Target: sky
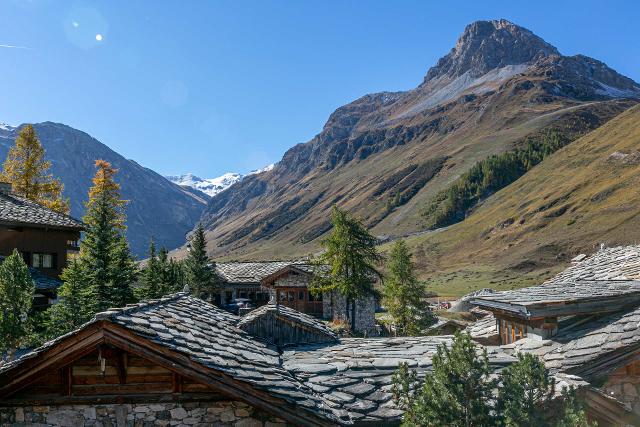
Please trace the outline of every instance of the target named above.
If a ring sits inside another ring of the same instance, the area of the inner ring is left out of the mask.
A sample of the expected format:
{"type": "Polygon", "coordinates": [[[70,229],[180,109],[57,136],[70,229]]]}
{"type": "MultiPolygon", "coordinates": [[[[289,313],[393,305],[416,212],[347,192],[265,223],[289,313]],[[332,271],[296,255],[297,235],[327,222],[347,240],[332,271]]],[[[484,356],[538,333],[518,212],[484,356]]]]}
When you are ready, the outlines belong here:
{"type": "Polygon", "coordinates": [[[504,18],[531,30],[568,55],[581,53],[601,60],[619,72],[640,82],[640,33],[637,26],[640,1],[536,1],[534,6],[524,1],[352,1],[346,0],[298,1],[220,1],[208,0],[172,1],[156,0],[114,1],[0,0],[0,121],[13,125],[28,122],[55,121],[85,131],[121,154],[164,175],[192,172],[202,177],[214,177],[230,171],[244,173],[278,161],[289,147],[307,141],[319,132],[333,110],[370,92],[408,90],[420,84],[429,67],[452,48],[466,25],[476,20],[504,18]]]}

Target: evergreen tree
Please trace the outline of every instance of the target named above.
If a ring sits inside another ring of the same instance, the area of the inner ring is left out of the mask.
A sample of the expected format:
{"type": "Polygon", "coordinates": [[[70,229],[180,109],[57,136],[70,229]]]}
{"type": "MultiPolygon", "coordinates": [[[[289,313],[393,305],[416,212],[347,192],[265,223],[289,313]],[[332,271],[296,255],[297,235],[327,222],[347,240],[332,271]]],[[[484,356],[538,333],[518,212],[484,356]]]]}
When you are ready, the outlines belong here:
{"type": "MultiPolygon", "coordinates": [[[[477,354],[476,347],[468,335],[457,333],[450,348],[443,344],[437,348],[437,353],[432,359],[433,370],[427,374],[422,385],[416,393],[407,413],[403,419],[404,425],[466,427],[494,425],[495,423],[489,402],[493,400],[492,391],[496,386],[495,381],[490,379],[491,370],[489,366],[486,350],[480,355],[477,354]]],[[[418,384],[400,385],[401,389],[410,389],[418,384]]]]}
{"type": "Polygon", "coordinates": [[[408,248],[404,240],[397,240],[391,251],[387,266],[388,273],[385,278],[384,287],[384,303],[399,335],[417,335],[434,322],[435,318],[428,305],[421,300],[425,295],[425,285],[418,281],[414,273],[415,268],[408,248]]]}
{"type": "Polygon", "coordinates": [[[180,287],[181,277],[180,278],[181,269],[180,265],[172,259],[169,259],[168,250],[164,246],[160,248],[157,261],[158,263],[159,281],[162,295],[170,294],[170,293],[182,290],[184,286],[180,287]]]}
{"type": "Polygon", "coordinates": [[[16,194],[44,205],[58,212],[67,214],[69,210],[69,200],[62,197],[63,185],[59,180],[55,179],[48,172],[51,162],[45,160],[45,152],[32,125],[28,124],[23,127],[15,141],[15,145],[11,147],[4,163],[1,179],[12,184],[12,191],[16,194]]]}
{"type": "Polygon", "coordinates": [[[348,213],[334,206],[331,213],[331,220],[333,227],[331,235],[321,243],[325,250],[315,262],[320,271],[315,277],[312,287],[315,292],[331,292],[335,290],[345,297],[351,308],[351,329],[355,331],[356,305],[356,299],[374,294],[374,277],[380,277],[375,265],[382,259],[376,249],[376,238],[370,234],[361,221],[353,217],[348,213]],[[328,274],[322,271],[323,265],[330,265],[328,274]]]}
{"type": "Polygon", "coordinates": [[[140,299],[152,299],[162,297],[160,282],[160,270],[154,241],[153,238],[150,242],[147,264],[142,273],[142,286],[140,289],[140,299]]]}
{"type": "Polygon", "coordinates": [[[79,327],[90,319],[95,311],[95,298],[90,285],[85,279],[86,275],[81,262],[77,259],[71,261],[68,266],[63,272],[61,276],[63,283],[58,293],[59,301],[45,312],[45,319],[46,329],[43,337],[48,340],[72,331],[79,327]]]}
{"type": "Polygon", "coordinates": [[[497,410],[501,415],[502,424],[511,427],[532,427],[549,425],[549,415],[545,410],[551,403],[555,390],[555,381],[550,375],[544,364],[537,356],[527,353],[519,353],[517,362],[506,368],[501,374],[501,386],[498,393],[497,410]]]}
{"type": "Polygon", "coordinates": [[[110,287],[111,285],[111,294],[110,303],[111,307],[122,307],[136,301],[133,290],[133,286],[136,282],[138,274],[138,268],[132,255],[127,240],[122,233],[117,240],[114,246],[112,259],[111,276],[110,287]]]}
{"type": "Polygon", "coordinates": [[[28,314],[32,305],[34,290],[34,284],[28,268],[24,262],[22,257],[15,248],[13,253],[4,260],[0,266],[0,350],[10,355],[28,338],[29,330],[28,314]]]}
{"type": "Polygon", "coordinates": [[[574,387],[568,388],[565,387],[561,392],[562,398],[562,409],[560,413],[559,420],[555,427],[590,427],[598,425],[596,424],[589,423],[583,406],[577,399],[574,387]]]}
{"type": "Polygon", "coordinates": [[[85,226],[85,237],[81,246],[80,257],[86,275],[86,279],[94,289],[97,311],[103,311],[114,305],[122,303],[131,297],[130,285],[131,275],[127,274],[121,277],[119,269],[123,266],[130,265],[131,259],[128,248],[124,240],[125,222],[125,201],[120,198],[119,185],[113,180],[117,170],[104,160],[96,160],[97,171],[93,179],[93,185],[89,191],[89,199],[86,205],[86,213],[83,219],[85,226]]]}
{"type": "Polygon", "coordinates": [[[206,251],[206,240],[204,230],[201,224],[198,224],[191,238],[189,252],[184,264],[187,283],[194,295],[204,298],[208,297],[212,302],[218,289],[218,284],[215,273],[215,266],[208,257],[206,251]]]}

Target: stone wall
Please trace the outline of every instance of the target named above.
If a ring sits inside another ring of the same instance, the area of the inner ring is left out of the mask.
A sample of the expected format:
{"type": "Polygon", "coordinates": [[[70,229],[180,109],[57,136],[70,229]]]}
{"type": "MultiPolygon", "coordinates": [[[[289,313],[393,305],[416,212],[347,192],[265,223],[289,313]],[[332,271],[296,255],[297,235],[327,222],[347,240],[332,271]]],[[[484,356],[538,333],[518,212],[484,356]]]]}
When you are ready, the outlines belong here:
{"type": "Polygon", "coordinates": [[[601,388],[606,394],[624,403],[638,415],[640,415],[640,359],[616,370],[607,377],[605,382],[601,388]]]}
{"type": "MultiPolygon", "coordinates": [[[[373,296],[361,298],[356,301],[356,309],[355,332],[371,335],[377,334],[375,319],[375,312],[376,302],[373,296]]],[[[331,295],[323,294],[323,317],[327,320],[338,320],[347,322],[351,325],[351,306],[347,307],[347,301],[345,297],[334,291],[331,295]]]]}
{"type": "Polygon", "coordinates": [[[43,426],[76,427],[80,426],[109,427],[194,426],[198,427],[213,426],[257,427],[286,427],[286,422],[260,412],[245,403],[234,401],[218,401],[212,402],[124,404],[86,405],[0,407],[0,425],[10,427],[43,426]]]}

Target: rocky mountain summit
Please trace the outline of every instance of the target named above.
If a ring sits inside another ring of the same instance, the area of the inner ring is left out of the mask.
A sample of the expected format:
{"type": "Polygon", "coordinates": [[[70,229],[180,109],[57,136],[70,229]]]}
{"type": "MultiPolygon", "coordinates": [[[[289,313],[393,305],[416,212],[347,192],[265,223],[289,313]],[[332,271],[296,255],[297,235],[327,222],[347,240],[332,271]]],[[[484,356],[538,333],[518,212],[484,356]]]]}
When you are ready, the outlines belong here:
{"type": "MultiPolygon", "coordinates": [[[[96,159],[104,159],[113,164],[119,171],[115,179],[121,186],[123,198],[127,200],[127,235],[133,252],[140,257],[144,256],[151,238],[155,239],[157,245],[163,245],[169,248],[174,248],[184,244],[185,234],[191,230],[205,207],[206,199],[175,184],[153,171],[125,158],[86,133],[60,123],[44,122],[33,125],[46,151],[47,158],[52,162],[51,173],[60,178],[65,186],[63,194],[71,200],[71,215],[80,218],[84,213],[84,206],[92,178],[95,172],[94,163],[96,159]]],[[[0,128],[0,159],[4,159],[18,134],[19,128],[3,124],[0,128]]]]}
{"type": "Polygon", "coordinates": [[[640,96],[640,85],[598,61],[582,55],[562,56],[556,48],[528,30],[505,20],[475,22],[466,27],[453,49],[428,71],[422,84],[407,92],[385,92],[366,95],[336,110],[316,137],[288,150],[273,170],[244,179],[211,199],[201,220],[208,227],[212,253],[252,257],[281,255],[315,250],[318,240],[329,228],[327,211],[335,202],[363,217],[375,233],[389,235],[413,233],[424,229],[420,213],[426,201],[481,159],[521,145],[525,139],[553,130],[579,135],[599,126],[634,103],[640,96]]]}

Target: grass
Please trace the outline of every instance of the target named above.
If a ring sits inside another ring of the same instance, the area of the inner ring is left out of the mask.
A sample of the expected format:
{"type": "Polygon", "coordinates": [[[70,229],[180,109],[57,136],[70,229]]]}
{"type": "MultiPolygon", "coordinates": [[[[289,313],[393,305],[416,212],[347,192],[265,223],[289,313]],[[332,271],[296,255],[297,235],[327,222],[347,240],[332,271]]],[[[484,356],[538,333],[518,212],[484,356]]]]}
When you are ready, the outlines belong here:
{"type": "Polygon", "coordinates": [[[640,151],[640,105],[623,113],[608,123],[558,151],[515,182],[491,197],[462,222],[441,232],[408,239],[422,271],[422,278],[430,281],[429,289],[446,296],[457,296],[484,287],[502,290],[538,284],[566,266],[571,258],[580,253],[593,253],[602,242],[607,246],[640,243],[640,162],[634,160],[627,162],[609,159],[613,152],[632,154],[640,151]]]}

